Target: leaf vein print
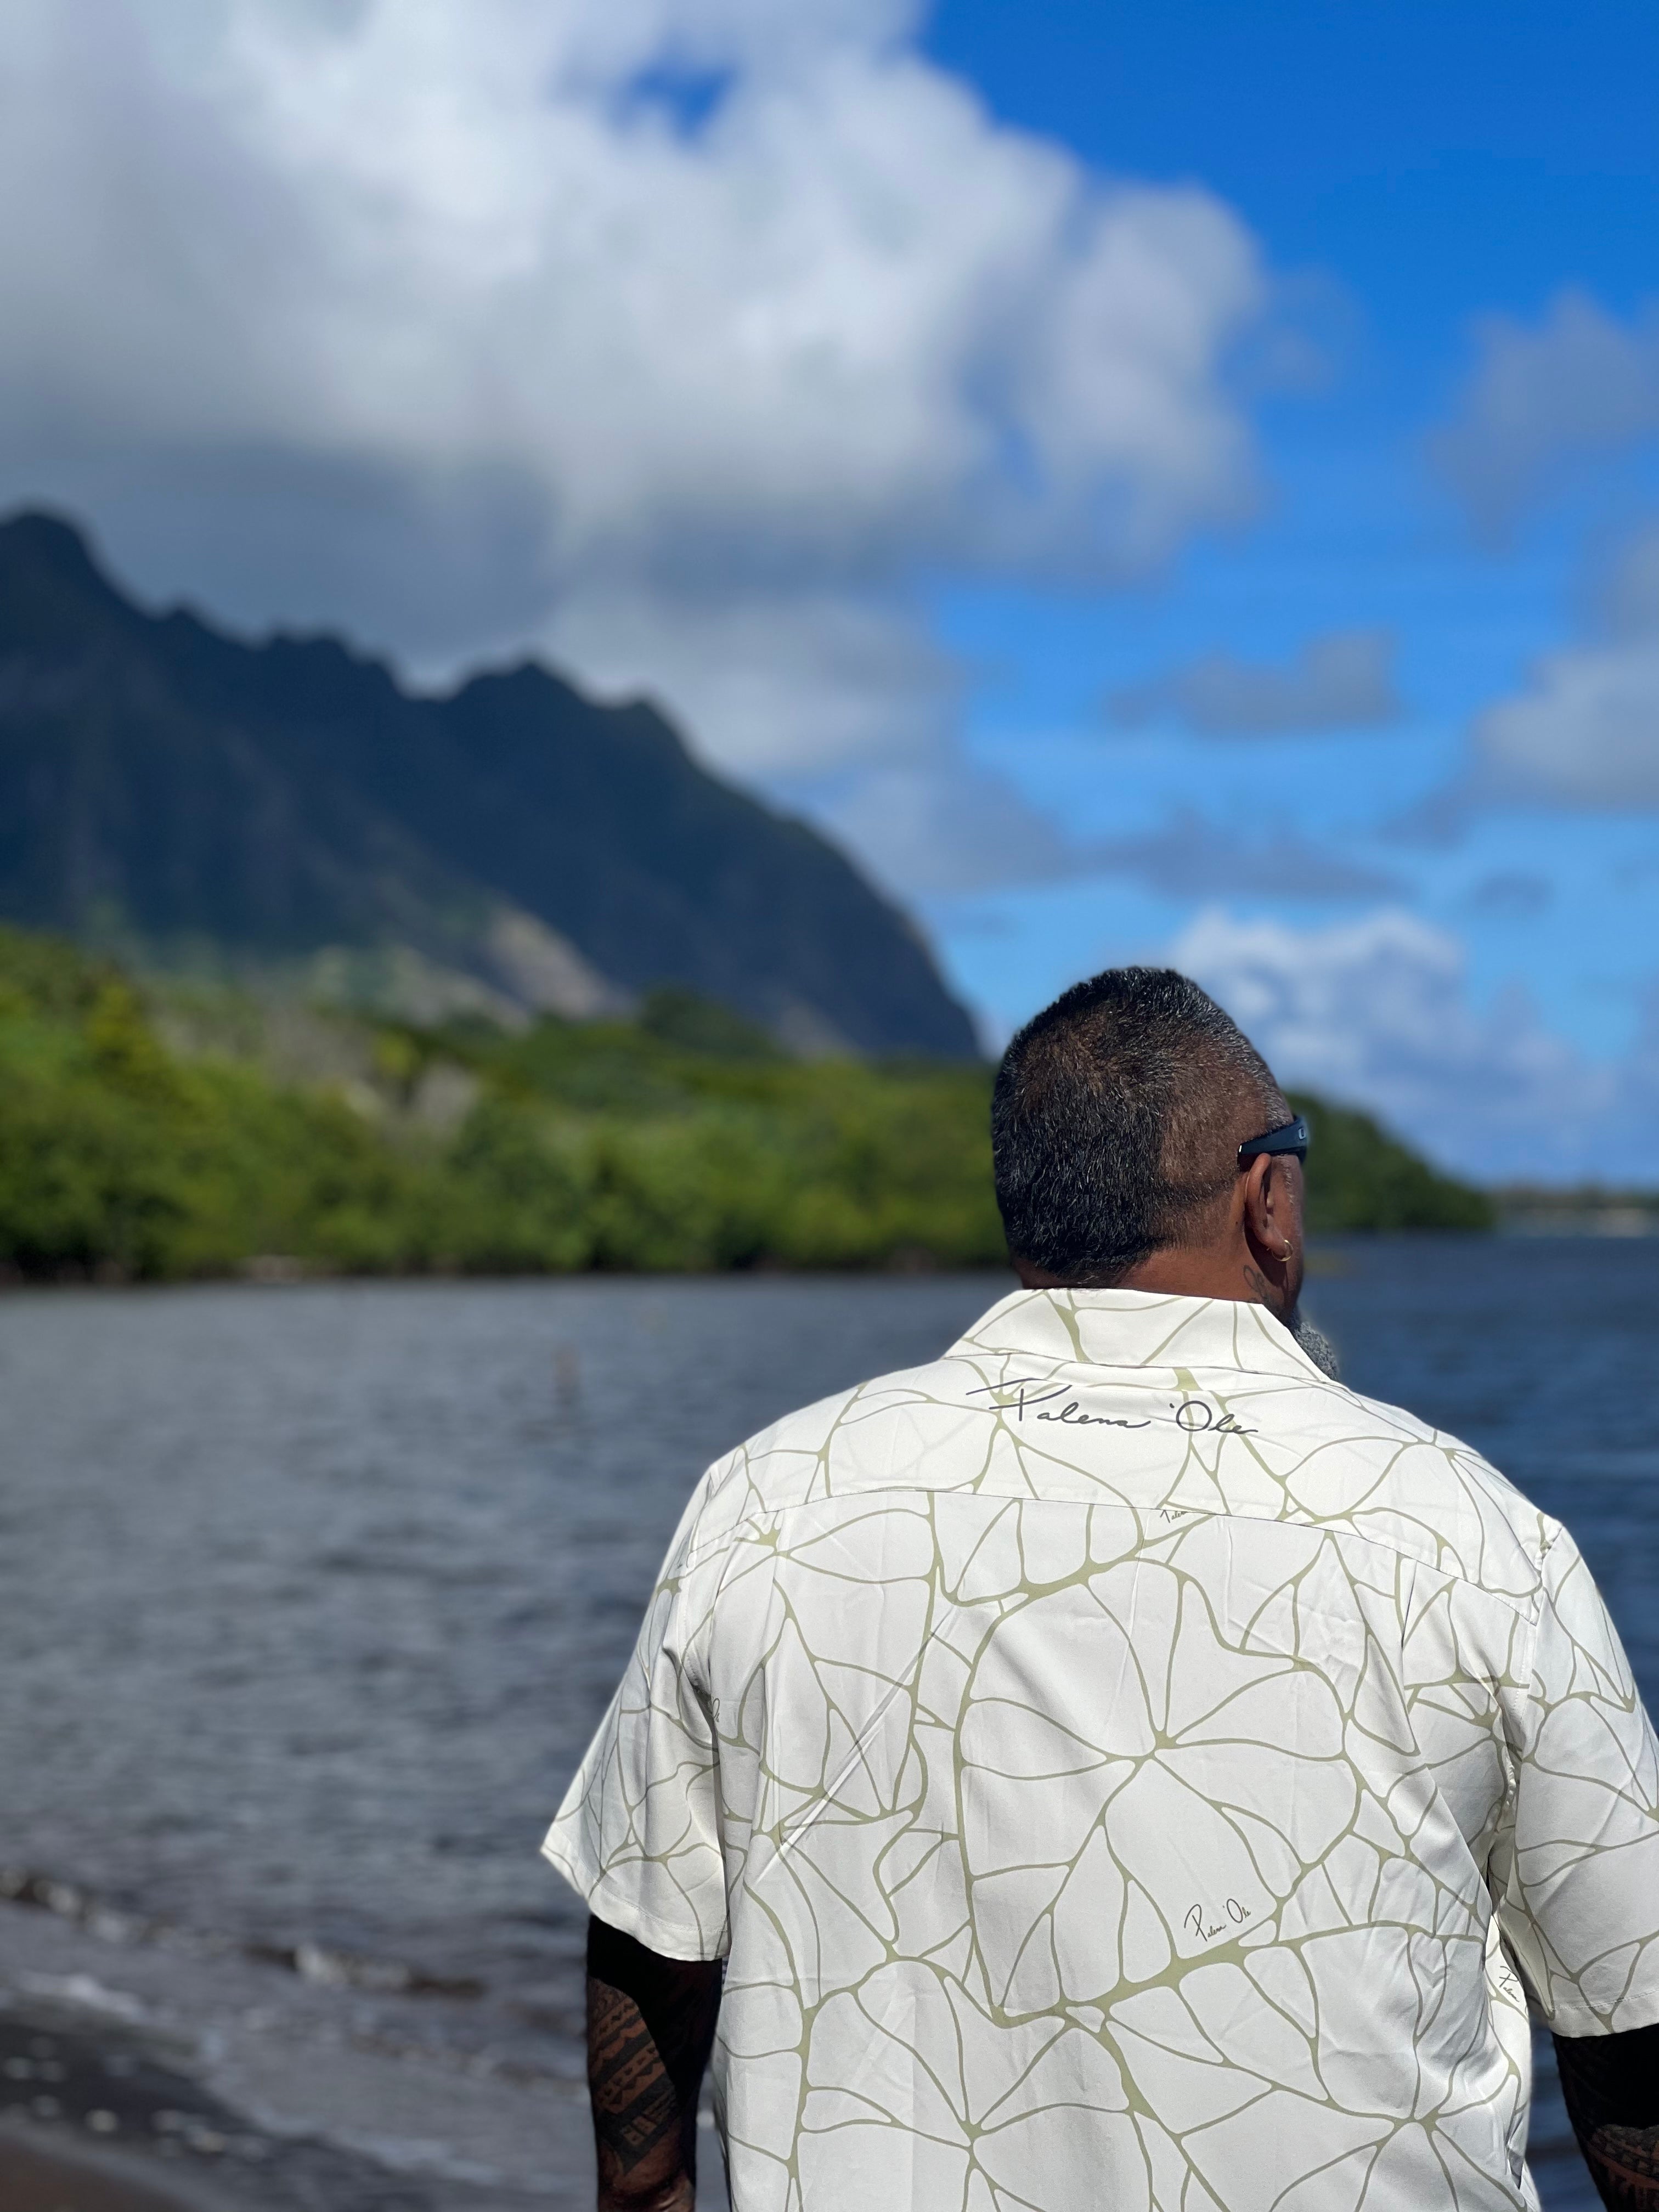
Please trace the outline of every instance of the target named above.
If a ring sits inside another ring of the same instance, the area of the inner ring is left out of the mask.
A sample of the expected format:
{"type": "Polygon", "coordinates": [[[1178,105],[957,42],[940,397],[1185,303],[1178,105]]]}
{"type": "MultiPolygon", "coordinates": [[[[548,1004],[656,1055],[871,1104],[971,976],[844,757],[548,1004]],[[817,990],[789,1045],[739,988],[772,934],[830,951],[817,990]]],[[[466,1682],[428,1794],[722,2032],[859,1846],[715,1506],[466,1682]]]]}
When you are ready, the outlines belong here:
{"type": "Polygon", "coordinates": [[[1659,2021],[1659,1753],[1598,1596],[1573,1547],[1472,1451],[1326,1377],[1270,1317],[1141,1292],[1018,1293],[937,1362],[797,1413],[751,1441],[700,1495],[694,1540],[653,1603],[630,1673],[552,1828],[548,1855],[588,1898],[618,1898],[684,1957],[728,1954],[716,2074],[735,2212],[1062,2212],[1101,2201],[1140,2212],[1429,2212],[1536,2205],[1522,2158],[1529,2089],[1528,1996],[1567,2034],[1659,2021]],[[1183,1429],[1170,1407],[1223,1407],[1237,1426],[1183,1429]],[[1037,1420],[1063,1407],[1108,1419],[1037,1420]]]}

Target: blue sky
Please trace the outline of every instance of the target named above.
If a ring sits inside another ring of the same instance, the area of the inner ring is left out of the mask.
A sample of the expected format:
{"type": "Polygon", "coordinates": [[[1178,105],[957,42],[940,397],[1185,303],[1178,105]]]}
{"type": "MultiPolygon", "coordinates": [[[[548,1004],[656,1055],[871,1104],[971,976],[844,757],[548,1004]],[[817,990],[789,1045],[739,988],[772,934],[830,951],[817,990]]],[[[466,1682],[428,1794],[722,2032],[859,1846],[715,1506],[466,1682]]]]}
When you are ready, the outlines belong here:
{"type": "Polygon", "coordinates": [[[610,696],[644,689],[668,703],[708,763],[823,824],[920,916],[993,1042],[1077,975],[1129,957],[1184,963],[1240,1015],[1286,1077],[1372,1106],[1446,1161],[1487,1176],[1659,1181],[1659,14],[1643,0],[1510,5],[994,5],[983,0],[18,0],[0,64],[0,186],[40,213],[0,241],[0,505],[44,498],[84,516],[121,575],[156,605],[185,597],[240,629],[343,629],[428,683],[531,650],[610,696]]]}
{"type": "MultiPolygon", "coordinates": [[[[1631,1051],[1659,964],[1659,848],[1651,816],[1615,807],[1572,813],[1534,802],[1482,808],[1454,834],[1412,830],[1411,813],[1462,774],[1469,724],[1488,703],[1520,689],[1535,657],[1580,637],[1595,566],[1659,507],[1653,451],[1633,441],[1569,468],[1495,540],[1479,528],[1427,459],[1433,430],[1452,417],[1477,362],[1476,319],[1500,313],[1535,328],[1565,286],[1582,288],[1613,317],[1632,319],[1659,293],[1659,13],[1636,4],[1355,8],[1295,0],[1266,9],[1185,1],[1137,11],[1060,0],[1018,12],[981,0],[944,0],[927,33],[930,52],[976,83],[999,114],[1061,138],[1100,168],[1163,181],[1196,180],[1226,198],[1258,238],[1322,365],[1259,408],[1268,487],[1256,520],[1185,546],[1163,575],[1130,595],[942,591],[939,619],[981,675],[967,711],[974,750],[1054,817],[1099,835],[1189,811],[1248,839],[1264,806],[1289,816],[1322,848],[1398,886],[1334,900],[1299,898],[1293,872],[1265,868],[1260,895],[1228,898],[1233,911],[1288,915],[1304,927],[1389,896],[1461,940],[1477,1002],[1521,984],[1552,1030],[1601,1061],[1631,1051]],[[1250,660],[1284,661],[1312,634],[1380,626],[1397,639],[1400,717],[1372,730],[1237,741],[1109,726],[1100,705],[1109,693],[1218,647],[1250,660]]],[[[1006,1023],[1090,959],[1154,951],[1177,934],[1193,894],[1113,876],[930,902],[930,916],[968,990],[1006,1023]]]]}

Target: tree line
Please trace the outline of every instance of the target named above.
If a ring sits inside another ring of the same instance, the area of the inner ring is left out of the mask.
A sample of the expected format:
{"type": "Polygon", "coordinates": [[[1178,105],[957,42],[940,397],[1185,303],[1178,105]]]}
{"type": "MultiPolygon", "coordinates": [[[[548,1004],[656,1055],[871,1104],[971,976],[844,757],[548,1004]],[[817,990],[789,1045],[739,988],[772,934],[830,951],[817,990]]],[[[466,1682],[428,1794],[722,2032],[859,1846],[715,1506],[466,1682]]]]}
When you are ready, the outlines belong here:
{"type": "MultiPolygon", "coordinates": [[[[1000,1266],[1006,1257],[989,1180],[987,1067],[931,1062],[795,1061],[733,1014],[677,991],[653,994],[633,1021],[578,1024],[548,1019],[517,1034],[479,1018],[425,1026],[337,1017],[366,1055],[368,1083],[280,1073],[252,1046],[264,1018],[252,1000],[204,1042],[179,1046],[165,987],[143,981],[58,939],[0,929],[0,1268],[15,1279],[179,1279],[279,1267],[321,1273],[513,1273],[1000,1266]],[[451,1104],[442,1116],[424,1110],[441,1079],[451,1104]]],[[[1303,1098],[1315,1130],[1309,1209],[1316,1230],[1490,1226],[1491,1200],[1437,1174],[1358,1114],[1303,1098]]]]}

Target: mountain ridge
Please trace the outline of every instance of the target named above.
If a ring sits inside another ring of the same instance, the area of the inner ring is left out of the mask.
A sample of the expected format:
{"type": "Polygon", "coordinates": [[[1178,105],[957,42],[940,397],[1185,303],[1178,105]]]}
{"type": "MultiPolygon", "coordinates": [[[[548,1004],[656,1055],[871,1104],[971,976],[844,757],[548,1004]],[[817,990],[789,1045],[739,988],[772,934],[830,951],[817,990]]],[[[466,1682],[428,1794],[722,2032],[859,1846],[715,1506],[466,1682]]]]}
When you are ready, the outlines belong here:
{"type": "Polygon", "coordinates": [[[72,521],[35,510],[0,523],[0,915],[175,967],[218,959],[236,970],[407,974],[464,1009],[468,990],[484,1012],[614,1012],[655,985],[680,984],[764,1024],[794,1048],[973,1058],[977,1049],[969,1018],[947,991],[917,929],[829,840],[702,769],[667,716],[646,699],[604,705],[537,661],[473,674],[442,694],[408,690],[387,663],[331,635],[240,640],[189,609],[147,613],[112,582],[72,521]]]}

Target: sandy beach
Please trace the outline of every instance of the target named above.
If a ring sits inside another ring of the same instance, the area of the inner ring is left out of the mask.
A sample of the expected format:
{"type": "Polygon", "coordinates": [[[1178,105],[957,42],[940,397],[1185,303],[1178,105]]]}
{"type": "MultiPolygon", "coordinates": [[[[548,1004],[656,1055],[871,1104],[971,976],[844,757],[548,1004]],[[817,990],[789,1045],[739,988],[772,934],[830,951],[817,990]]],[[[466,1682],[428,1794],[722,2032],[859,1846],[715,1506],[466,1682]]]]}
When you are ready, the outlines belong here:
{"type": "Polygon", "coordinates": [[[27,2138],[15,2127],[0,2128],[0,2201],[9,2212],[237,2212],[236,2201],[216,2190],[210,2194],[198,2181],[184,2181],[163,2187],[147,2174],[140,2178],[125,2158],[27,2138]]]}

